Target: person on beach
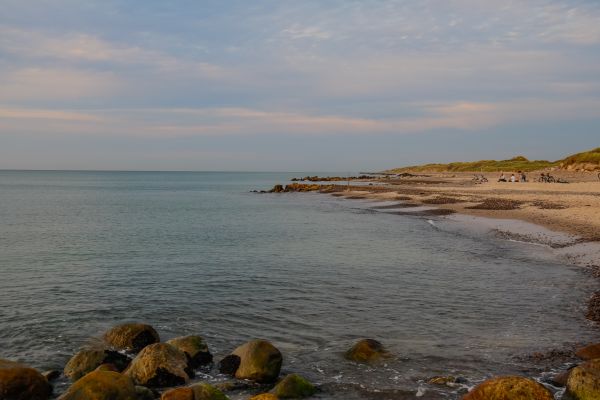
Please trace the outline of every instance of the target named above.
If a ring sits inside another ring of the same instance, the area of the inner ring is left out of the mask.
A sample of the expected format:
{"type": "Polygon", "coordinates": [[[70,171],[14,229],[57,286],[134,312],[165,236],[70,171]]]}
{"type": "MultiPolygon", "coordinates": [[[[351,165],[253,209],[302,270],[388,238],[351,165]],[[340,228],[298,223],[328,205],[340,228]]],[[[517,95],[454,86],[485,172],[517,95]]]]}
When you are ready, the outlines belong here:
{"type": "Polygon", "coordinates": [[[526,182],[527,180],[525,173],[526,172],[523,172],[519,171],[521,177],[520,180],[522,182],[526,182]]]}
{"type": "Polygon", "coordinates": [[[506,178],[503,172],[501,172],[500,179],[499,177],[498,182],[507,182],[506,178]]]}
{"type": "Polygon", "coordinates": [[[516,179],[514,174],[511,174],[510,182],[514,182],[512,183],[516,182],[516,179]]]}

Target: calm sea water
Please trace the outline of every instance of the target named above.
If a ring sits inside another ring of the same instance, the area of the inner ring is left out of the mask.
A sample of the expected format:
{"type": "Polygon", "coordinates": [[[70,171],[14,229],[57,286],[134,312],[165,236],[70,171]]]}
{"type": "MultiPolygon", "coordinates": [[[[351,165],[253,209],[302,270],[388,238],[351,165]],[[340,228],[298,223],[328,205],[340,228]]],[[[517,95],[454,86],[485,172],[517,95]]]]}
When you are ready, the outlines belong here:
{"type": "MultiPolygon", "coordinates": [[[[467,378],[472,383],[494,374],[517,373],[539,376],[549,365],[519,360],[519,356],[597,339],[597,328],[582,318],[586,298],[597,287],[578,269],[548,258],[544,248],[437,229],[425,219],[387,214],[369,209],[369,204],[318,194],[249,194],[250,189],[267,189],[300,174],[254,173],[76,172],[0,172],[0,357],[23,361],[41,369],[60,368],[78,348],[114,324],[139,320],[154,325],[164,339],[185,334],[204,334],[217,360],[248,338],[269,338],[284,354],[284,372],[297,372],[323,386],[319,398],[376,399],[432,398],[457,398],[456,389],[433,387],[422,382],[435,374],[451,374],[467,378]],[[396,356],[383,365],[368,368],[342,360],[342,354],[357,338],[377,338],[396,356]]],[[[222,380],[212,371],[203,379],[222,380]]]]}

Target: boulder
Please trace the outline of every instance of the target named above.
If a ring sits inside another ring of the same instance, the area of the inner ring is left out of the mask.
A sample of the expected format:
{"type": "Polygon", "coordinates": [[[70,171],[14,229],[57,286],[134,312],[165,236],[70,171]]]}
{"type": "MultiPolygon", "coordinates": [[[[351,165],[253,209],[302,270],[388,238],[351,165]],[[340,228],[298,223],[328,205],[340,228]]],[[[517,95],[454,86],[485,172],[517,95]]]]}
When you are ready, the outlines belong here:
{"type": "Polygon", "coordinates": [[[91,372],[103,364],[113,364],[118,371],[124,370],[130,362],[129,358],[122,354],[115,351],[103,349],[83,349],[78,352],[69,360],[64,369],[64,374],[72,380],[74,381],[79,379],[88,373],[91,372]]]}
{"type": "Polygon", "coordinates": [[[345,358],[352,361],[363,363],[373,363],[387,356],[387,352],[379,341],[372,339],[361,339],[351,348],[345,353],[345,358]]]}
{"type": "Polygon", "coordinates": [[[177,388],[166,391],[162,394],[160,400],[194,400],[194,394],[192,389],[188,387],[184,387],[180,388],[177,388]]]}
{"type": "Polygon", "coordinates": [[[247,379],[262,383],[267,383],[275,381],[279,375],[282,363],[282,355],[280,351],[269,342],[265,340],[252,340],[240,346],[231,353],[240,358],[240,363],[235,373],[235,377],[239,379],[247,379]]]}
{"type": "Polygon", "coordinates": [[[120,372],[115,365],[108,363],[104,363],[106,364],[102,364],[95,369],[97,371],[103,371],[120,372]]]}
{"type": "Polygon", "coordinates": [[[286,376],[281,380],[277,384],[271,391],[271,393],[282,399],[291,398],[303,398],[312,396],[316,391],[315,386],[302,377],[296,374],[291,374],[286,376]]]}
{"type": "Polygon", "coordinates": [[[103,335],[103,339],[111,346],[119,350],[124,350],[136,353],[140,351],[145,347],[151,344],[161,342],[158,333],[149,325],[137,323],[129,323],[116,326],[109,330],[103,335]]]}
{"type": "Polygon", "coordinates": [[[201,383],[190,386],[192,390],[194,395],[194,400],[228,400],[227,396],[217,388],[209,384],[205,383],[201,383]]]}
{"type": "Polygon", "coordinates": [[[187,355],[183,352],[171,345],[164,343],[155,343],[144,348],[133,360],[129,366],[125,371],[124,374],[132,378],[135,384],[151,387],[164,387],[181,385],[187,383],[189,378],[193,377],[193,370],[189,367],[187,355]]]}
{"type": "Polygon", "coordinates": [[[52,388],[45,377],[35,369],[19,363],[7,360],[0,359],[0,399],[15,400],[46,400],[51,394],[52,388]]]}
{"type": "Polygon", "coordinates": [[[223,358],[219,363],[219,372],[223,374],[234,376],[236,372],[240,365],[241,360],[239,356],[231,354],[223,358]]]}
{"type": "Polygon", "coordinates": [[[137,400],[153,400],[157,398],[158,398],[158,396],[155,392],[150,389],[143,386],[135,386],[135,390],[137,398],[137,400]]]}
{"type": "Polygon", "coordinates": [[[197,368],[201,366],[209,364],[212,362],[213,358],[212,354],[210,353],[207,345],[203,338],[199,336],[186,336],[169,340],[167,343],[172,345],[188,355],[192,368],[197,368]]]}
{"type": "Polygon", "coordinates": [[[593,344],[586,346],[577,350],[575,354],[578,357],[584,360],[589,360],[593,359],[600,358],[600,344],[593,344]]]}
{"type": "Polygon", "coordinates": [[[249,400],[279,400],[279,398],[275,395],[271,393],[261,393],[250,398],[249,400]]]}
{"type": "Polygon", "coordinates": [[[554,398],[551,392],[542,385],[533,380],[516,376],[506,376],[489,379],[478,385],[471,391],[464,396],[462,400],[553,400],[554,398]]]}
{"type": "Polygon", "coordinates": [[[117,372],[107,371],[93,371],[83,377],[74,383],[58,400],[137,400],[137,393],[133,381],[129,377],[117,372]]]}
{"type": "Polygon", "coordinates": [[[42,374],[46,379],[46,380],[50,382],[55,380],[59,378],[61,374],[62,373],[58,370],[47,370],[49,371],[42,372],[42,374]]]}
{"type": "Polygon", "coordinates": [[[595,359],[586,362],[576,367],[571,370],[567,382],[567,392],[576,400],[600,400],[600,359],[595,359]]]}

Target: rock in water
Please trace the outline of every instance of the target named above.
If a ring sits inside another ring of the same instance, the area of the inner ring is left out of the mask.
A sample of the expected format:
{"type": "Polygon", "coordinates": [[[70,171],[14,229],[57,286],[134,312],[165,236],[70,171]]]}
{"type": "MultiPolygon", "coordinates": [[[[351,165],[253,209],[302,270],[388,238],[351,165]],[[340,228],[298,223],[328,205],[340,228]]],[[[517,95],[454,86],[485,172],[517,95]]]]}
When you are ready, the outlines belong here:
{"type": "Polygon", "coordinates": [[[600,400],[600,359],[595,359],[586,362],[576,367],[571,370],[567,382],[567,391],[575,400],[600,400]]]}
{"type": "Polygon", "coordinates": [[[117,372],[105,371],[93,371],[77,381],[69,388],[67,392],[60,397],[59,400],[137,400],[137,393],[133,381],[128,377],[117,372]]]}
{"type": "Polygon", "coordinates": [[[553,400],[554,398],[550,391],[540,384],[530,379],[516,376],[508,376],[504,377],[493,378],[485,381],[477,386],[463,397],[463,400],[553,400]]]}
{"type": "Polygon", "coordinates": [[[187,383],[189,378],[193,377],[193,371],[189,366],[187,357],[184,352],[171,345],[164,343],[155,343],[144,348],[134,359],[124,373],[126,375],[132,378],[135,384],[152,387],[164,387],[181,385],[187,383]]]}
{"type": "Polygon", "coordinates": [[[15,400],[46,400],[52,392],[52,388],[45,377],[35,369],[19,363],[7,360],[0,359],[0,399],[15,400]]]}
{"type": "Polygon", "coordinates": [[[235,349],[231,354],[240,357],[240,364],[235,373],[235,377],[239,379],[247,379],[262,383],[273,382],[279,375],[282,363],[282,356],[279,350],[266,340],[253,340],[242,345],[235,349]]]}
{"type": "Polygon", "coordinates": [[[205,383],[201,383],[199,384],[195,384],[190,387],[194,394],[194,400],[228,400],[227,396],[217,388],[209,384],[205,383]]]}
{"type": "Polygon", "coordinates": [[[252,397],[248,400],[279,400],[279,398],[275,395],[271,393],[263,393],[252,397]]]}
{"type": "Polygon", "coordinates": [[[126,368],[130,361],[128,357],[115,351],[103,349],[83,349],[78,352],[69,360],[64,369],[64,374],[72,380],[77,380],[90,372],[91,372],[103,364],[113,364],[118,371],[122,371],[126,368]]]}
{"type": "Polygon", "coordinates": [[[207,345],[203,338],[199,336],[186,336],[169,340],[167,343],[172,345],[187,354],[190,359],[191,368],[197,368],[201,366],[206,365],[212,362],[213,358],[212,354],[210,353],[207,345]]]}
{"type": "Polygon", "coordinates": [[[577,350],[575,354],[576,354],[576,356],[584,360],[589,360],[593,359],[600,358],[600,344],[592,344],[587,346],[586,346],[577,350]]]}
{"type": "Polygon", "coordinates": [[[240,365],[241,360],[239,356],[233,355],[228,355],[222,359],[219,363],[219,371],[220,373],[234,376],[236,372],[240,365]]]}
{"type": "Polygon", "coordinates": [[[192,389],[188,387],[181,388],[177,388],[166,391],[162,394],[160,400],[194,400],[194,394],[192,389]]]}
{"type": "Polygon", "coordinates": [[[316,391],[315,386],[302,377],[296,374],[291,374],[286,376],[281,380],[277,384],[272,390],[271,393],[282,399],[291,398],[302,398],[312,396],[316,391]]]}
{"type": "Polygon", "coordinates": [[[151,344],[161,342],[158,333],[149,325],[137,323],[130,323],[116,326],[105,333],[103,337],[106,342],[113,347],[119,350],[131,351],[136,353],[140,351],[145,347],[151,344]]]}
{"type": "Polygon", "coordinates": [[[345,353],[345,358],[352,361],[364,363],[371,363],[379,360],[387,356],[388,354],[381,343],[379,341],[372,339],[363,339],[358,341],[354,346],[345,353]]]}

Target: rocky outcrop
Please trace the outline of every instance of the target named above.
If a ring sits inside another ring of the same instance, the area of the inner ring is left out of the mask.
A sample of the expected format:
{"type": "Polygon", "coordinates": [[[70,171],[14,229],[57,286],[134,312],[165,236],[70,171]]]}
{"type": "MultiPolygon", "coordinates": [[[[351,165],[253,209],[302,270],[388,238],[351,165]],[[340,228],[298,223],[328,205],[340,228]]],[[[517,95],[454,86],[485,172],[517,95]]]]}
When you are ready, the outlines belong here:
{"type": "Polygon", "coordinates": [[[293,398],[303,398],[311,396],[316,392],[315,386],[302,377],[296,374],[291,374],[286,376],[278,382],[276,386],[272,389],[271,393],[282,399],[293,398]]]}
{"type": "Polygon", "coordinates": [[[351,348],[345,353],[345,358],[352,361],[363,363],[372,363],[380,360],[388,356],[388,353],[379,341],[372,339],[361,339],[351,348]]]}
{"type": "Polygon", "coordinates": [[[138,400],[138,395],[134,383],[129,377],[117,372],[105,371],[93,371],[75,382],[58,400],[138,400]]]}
{"type": "Polygon", "coordinates": [[[160,342],[159,336],[155,329],[150,325],[138,323],[129,323],[116,326],[105,333],[103,337],[108,344],[116,349],[130,351],[136,353],[140,351],[145,347],[151,344],[160,342]]]}
{"type": "Polygon", "coordinates": [[[0,399],[15,400],[46,400],[51,394],[52,388],[44,376],[35,369],[20,363],[2,359],[0,359],[0,399]]]}
{"type": "Polygon", "coordinates": [[[69,360],[64,369],[64,374],[72,380],[77,380],[88,373],[93,371],[101,365],[104,364],[113,364],[118,371],[124,370],[130,362],[129,358],[122,354],[115,351],[104,349],[83,349],[78,352],[69,360]]]}
{"type": "Polygon", "coordinates": [[[235,377],[239,379],[247,379],[262,383],[267,383],[275,381],[279,375],[282,363],[282,355],[280,351],[269,342],[265,340],[254,340],[241,345],[233,351],[232,355],[239,357],[240,361],[239,367],[235,370],[235,377]]]}
{"type": "Polygon", "coordinates": [[[553,400],[554,398],[550,391],[540,384],[530,379],[516,376],[508,376],[489,379],[478,385],[471,391],[464,396],[462,400],[553,400]]]}
{"type": "Polygon", "coordinates": [[[191,367],[195,368],[212,363],[213,357],[211,353],[210,353],[207,345],[203,338],[199,336],[186,336],[184,337],[180,337],[167,341],[168,344],[172,345],[185,353],[189,358],[191,367]]]}
{"type": "Polygon", "coordinates": [[[151,387],[164,387],[181,385],[187,383],[189,378],[193,377],[193,372],[188,363],[188,359],[184,352],[171,345],[164,343],[155,343],[144,348],[134,359],[124,373],[126,375],[132,378],[135,384],[151,387]]]}
{"type": "Polygon", "coordinates": [[[576,367],[571,370],[567,382],[567,392],[576,400],[600,400],[600,359],[595,359],[586,362],[576,367]]]}

